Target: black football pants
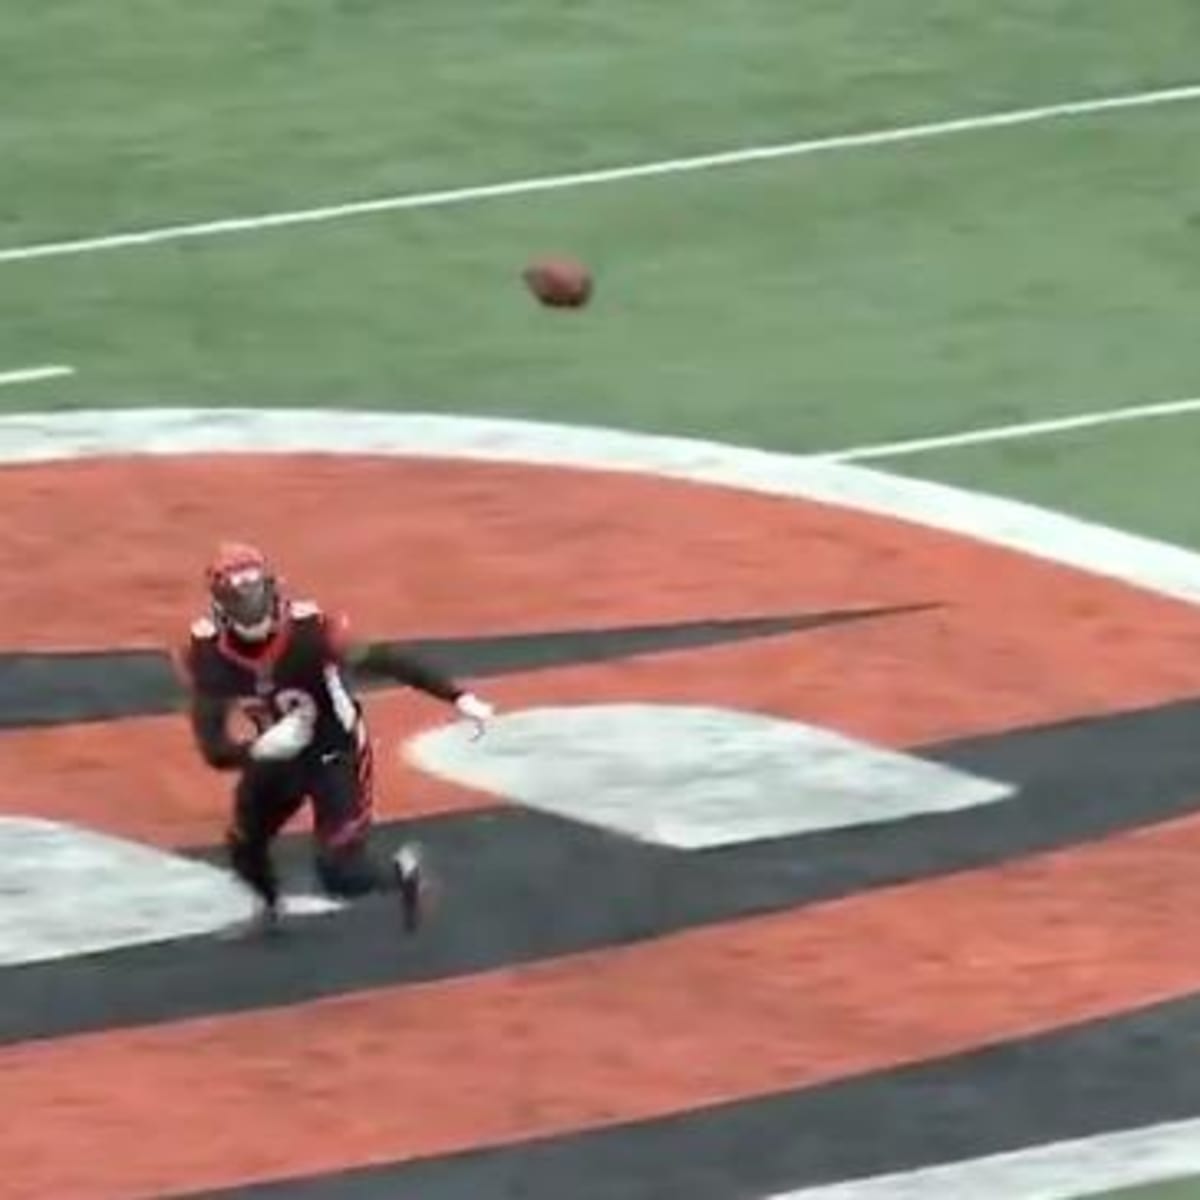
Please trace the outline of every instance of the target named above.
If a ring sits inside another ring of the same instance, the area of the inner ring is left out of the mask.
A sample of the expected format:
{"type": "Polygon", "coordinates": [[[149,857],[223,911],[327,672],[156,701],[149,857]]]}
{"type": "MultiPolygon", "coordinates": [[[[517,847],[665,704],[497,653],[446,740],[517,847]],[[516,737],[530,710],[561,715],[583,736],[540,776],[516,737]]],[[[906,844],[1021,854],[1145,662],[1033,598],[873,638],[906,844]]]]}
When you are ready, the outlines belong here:
{"type": "Polygon", "coordinates": [[[270,846],[283,827],[308,802],[312,805],[316,872],[322,886],[332,896],[349,898],[391,886],[391,876],[370,852],[369,838],[372,815],[372,758],[369,744],[359,751],[330,756],[308,755],[292,762],[253,764],[242,773],[235,790],[233,817],[228,835],[229,862],[237,875],[271,905],[278,901],[278,885],[271,861],[270,846]]]}

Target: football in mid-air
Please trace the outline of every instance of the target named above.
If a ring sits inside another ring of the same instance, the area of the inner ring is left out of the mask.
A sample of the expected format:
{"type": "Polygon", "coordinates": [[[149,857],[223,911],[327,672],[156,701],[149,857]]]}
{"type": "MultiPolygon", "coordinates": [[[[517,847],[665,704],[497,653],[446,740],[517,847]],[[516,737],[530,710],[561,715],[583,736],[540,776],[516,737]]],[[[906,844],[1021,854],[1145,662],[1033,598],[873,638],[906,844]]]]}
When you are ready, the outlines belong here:
{"type": "Polygon", "coordinates": [[[573,259],[561,257],[539,259],[527,266],[521,274],[530,291],[545,306],[558,308],[578,308],[587,304],[593,291],[593,279],[587,267],[573,259]]]}

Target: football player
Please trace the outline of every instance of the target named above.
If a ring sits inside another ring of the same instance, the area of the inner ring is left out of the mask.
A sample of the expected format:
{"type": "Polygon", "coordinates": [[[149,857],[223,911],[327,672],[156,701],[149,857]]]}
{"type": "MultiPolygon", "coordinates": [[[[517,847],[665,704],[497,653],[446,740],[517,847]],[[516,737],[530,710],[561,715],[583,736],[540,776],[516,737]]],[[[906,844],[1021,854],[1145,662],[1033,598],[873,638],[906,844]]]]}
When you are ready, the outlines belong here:
{"type": "Polygon", "coordinates": [[[193,624],[182,662],[191,697],[190,718],[198,749],[209,767],[237,773],[227,845],[231,868],[259,898],[256,926],[273,927],[279,916],[279,891],[269,848],[282,827],[308,801],[313,809],[316,871],[323,888],[334,897],[350,898],[377,890],[398,890],[406,929],[419,925],[423,892],[422,863],[417,847],[406,844],[386,863],[371,852],[373,758],[362,709],[347,682],[347,668],[362,676],[382,677],[415,688],[455,707],[481,733],[493,713],[492,706],[411,656],[385,645],[363,646],[348,640],[345,617],[328,615],[314,603],[288,598],[265,556],[251,545],[223,544],[206,572],[211,613],[193,624]],[[236,738],[230,727],[235,712],[248,719],[253,736],[236,738]]]}

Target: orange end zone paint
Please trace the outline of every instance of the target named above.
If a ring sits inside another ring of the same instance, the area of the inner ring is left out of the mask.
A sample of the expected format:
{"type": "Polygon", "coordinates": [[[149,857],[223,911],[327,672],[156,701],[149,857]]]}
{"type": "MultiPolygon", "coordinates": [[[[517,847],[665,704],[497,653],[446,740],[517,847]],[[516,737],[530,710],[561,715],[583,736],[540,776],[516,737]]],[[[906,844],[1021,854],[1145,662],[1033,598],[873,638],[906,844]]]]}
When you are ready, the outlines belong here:
{"type": "MultiPolygon", "coordinates": [[[[0,502],[8,535],[0,544],[0,627],[11,650],[165,644],[182,635],[201,600],[199,572],[213,541],[234,531],[268,546],[296,588],[348,610],[362,636],[475,635],[930,601],[945,605],[936,612],[824,630],[791,638],[508,678],[486,685],[505,707],[626,699],[741,707],[820,724],[885,745],[903,747],[1168,700],[1200,690],[1200,663],[1190,651],[1200,618],[1189,606],[965,539],[840,509],[632,475],[484,464],[306,457],[99,460],[0,470],[0,502]]],[[[0,734],[0,809],[70,820],[167,846],[212,841],[223,820],[225,782],[203,770],[190,748],[182,719],[157,719],[0,734]]],[[[418,814],[491,802],[397,766],[393,748],[412,730],[446,718],[437,706],[410,695],[370,698],[383,756],[381,811],[386,815],[418,814]]]]}

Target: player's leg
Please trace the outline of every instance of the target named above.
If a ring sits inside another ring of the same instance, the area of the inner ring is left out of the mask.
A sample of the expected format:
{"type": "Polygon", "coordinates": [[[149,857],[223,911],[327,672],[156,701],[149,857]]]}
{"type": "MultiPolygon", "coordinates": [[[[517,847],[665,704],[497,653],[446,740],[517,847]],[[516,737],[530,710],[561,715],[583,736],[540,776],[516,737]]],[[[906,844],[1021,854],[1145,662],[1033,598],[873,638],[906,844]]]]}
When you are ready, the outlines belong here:
{"type": "Polygon", "coordinates": [[[351,897],[383,889],[387,882],[387,874],[376,861],[369,848],[369,838],[373,815],[373,764],[368,744],[358,752],[327,756],[314,768],[310,781],[310,793],[313,805],[317,874],[326,890],[337,896],[351,897]]]}
{"type": "Polygon", "coordinates": [[[279,888],[271,857],[270,846],[277,834],[303,803],[304,791],[292,764],[255,764],[242,773],[235,788],[233,812],[226,840],[230,866],[234,872],[255,894],[263,906],[265,916],[272,917],[278,912],[279,888]]]}
{"type": "Polygon", "coordinates": [[[407,926],[412,929],[419,923],[421,892],[421,861],[414,847],[402,847],[390,861],[383,861],[371,847],[371,827],[373,819],[373,758],[369,742],[364,738],[357,753],[342,755],[321,763],[310,786],[315,816],[316,868],[323,887],[334,896],[350,898],[381,890],[399,890],[407,926]]]}

